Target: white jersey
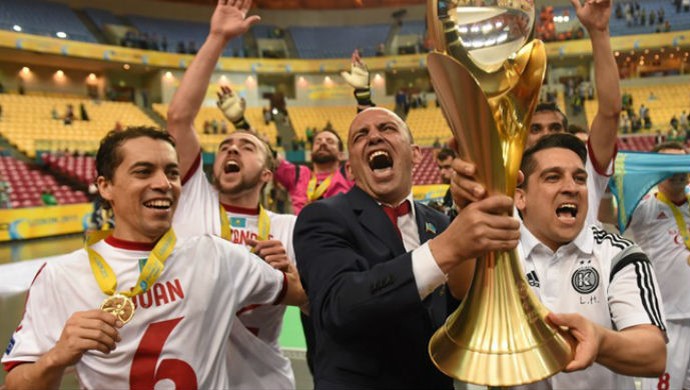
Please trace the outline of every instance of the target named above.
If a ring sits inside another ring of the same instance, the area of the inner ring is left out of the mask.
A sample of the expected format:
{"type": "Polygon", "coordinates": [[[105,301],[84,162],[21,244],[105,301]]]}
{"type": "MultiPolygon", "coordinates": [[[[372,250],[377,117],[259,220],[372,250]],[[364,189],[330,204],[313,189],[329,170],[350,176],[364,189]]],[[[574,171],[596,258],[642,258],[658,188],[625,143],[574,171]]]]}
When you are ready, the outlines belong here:
{"type": "MultiPolygon", "coordinates": [[[[690,252],[686,247],[670,207],[657,199],[655,193],[646,196],[642,199],[633,214],[629,227],[637,244],[647,253],[654,267],[657,277],[662,281],[661,290],[666,315],[667,319],[690,319],[690,252]]],[[[690,227],[690,208],[687,203],[678,207],[686,223],[690,227]]]]}
{"type": "MultiPolygon", "coordinates": [[[[238,317],[247,329],[267,345],[263,345],[254,338],[233,330],[231,337],[231,350],[244,350],[255,355],[249,356],[244,352],[243,357],[251,361],[250,367],[243,368],[239,359],[230,359],[235,363],[229,368],[236,384],[246,388],[256,387],[271,388],[294,388],[294,376],[290,362],[280,351],[279,341],[285,310],[285,305],[254,305],[238,310],[238,317]]],[[[200,157],[183,184],[179,204],[172,222],[175,230],[180,237],[208,234],[221,235],[220,204],[218,192],[207,180],[201,166],[200,157]]],[[[258,235],[258,209],[251,210],[223,205],[231,225],[233,243],[246,245],[247,239],[256,239],[258,235]]],[[[267,210],[270,221],[269,238],[279,240],[285,246],[289,259],[294,263],[295,258],[292,239],[296,216],[277,214],[267,210]]]]}
{"type": "MultiPolygon", "coordinates": [[[[645,254],[635,244],[617,235],[608,233],[593,226],[587,227],[569,244],[561,246],[555,253],[536,239],[523,224],[521,231],[519,251],[527,281],[541,301],[548,309],[557,313],[577,312],[592,321],[606,328],[620,330],[640,324],[653,324],[665,332],[665,323],[658,285],[651,265],[645,254]]],[[[530,389],[552,388],[575,389],[634,389],[634,378],[617,374],[603,366],[596,363],[585,370],[572,373],[560,373],[546,380],[525,386],[530,389]]]]}
{"type": "MultiPolygon", "coordinates": [[[[235,317],[227,314],[250,304],[270,304],[281,298],[287,286],[283,274],[260,261],[242,247],[212,236],[206,235],[178,241],[159,278],[148,291],[133,298],[137,308],[132,320],[119,330],[122,339],[115,350],[106,356],[97,350],[87,351],[76,365],[77,376],[83,388],[101,389],[152,388],[157,384],[169,387],[174,383],[177,388],[193,389],[230,388],[227,359],[228,339],[235,317]]],[[[106,297],[99,287],[91,269],[86,251],[82,249],[48,262],[37,275],[29,293],[24,316],[2,360],[6,368],[22,362],[33,362],[54,347],[68,318],[75,312],[98,308],[106,297]]],[[[135,285],[143,262],[149,254],[152,247],[109,238],[92,246],[106,260],[117,277],[118,286],[122,289],[135,285]]]]}
{"type": "Polygon", "coordinates": [[[588,142],[587,146],[588,152],[588,157],[586,161],[585,168],[588,175],[587,179],[588,199],[588,210],[585,223],[587,225],[596,225],[601,227],[601,225],[598,221],[598,213],[602,198],[607,188],[610,177],[613,173],[613,160],[609,165],[605,174],[598,173],[592,162],[593,156],[588,142]]]}

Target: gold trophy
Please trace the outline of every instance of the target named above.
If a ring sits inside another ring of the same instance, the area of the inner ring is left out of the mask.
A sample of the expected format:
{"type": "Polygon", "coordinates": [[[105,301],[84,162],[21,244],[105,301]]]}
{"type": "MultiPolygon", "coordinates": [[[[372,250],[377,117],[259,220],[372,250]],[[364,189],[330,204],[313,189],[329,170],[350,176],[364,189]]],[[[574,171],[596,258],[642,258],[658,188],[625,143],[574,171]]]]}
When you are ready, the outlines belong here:
{"type": "MultiPolygon", "coordinates": [[[[542,41],[534,40],[526,44],[532,30],[535,13],[533,0],[427,0],[428,26],[436,51],[428,55],[428,67],[432,83],[458,145],[461,157],[477,164],[479,179],[490,193],[514,194],[523,151],[533,111],[537,103],[546,68],[546,53],[542,41]]],[[[568,333],[546,322],[548,311],[539,301],[524,278],[517,250],[506,252],[491,252],[478,260],[471,289],[461,305],[431,338],[429,350],[433,362],[444,373],[461,381],[488,386],[512,386],[538,381],[561,371],[572,358],[572,340],[568,333]]]]}

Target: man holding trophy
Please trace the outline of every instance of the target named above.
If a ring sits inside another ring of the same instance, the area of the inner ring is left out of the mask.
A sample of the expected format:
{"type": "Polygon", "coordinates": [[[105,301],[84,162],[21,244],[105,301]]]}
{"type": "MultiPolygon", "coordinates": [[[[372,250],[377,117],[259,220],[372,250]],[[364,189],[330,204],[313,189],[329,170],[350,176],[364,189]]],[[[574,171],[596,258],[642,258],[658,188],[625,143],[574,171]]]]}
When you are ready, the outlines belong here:
{"type": "Polygon", "coordinates": [[[621,383],[610,370],[626,375],[654,376],[663,366],[665,328],[658,298],[652,291],[656,285],[648,259],[634,245],[584,227],[588,193],[585,183],[593,179],[589,196],[596,210],[608,179],[602,173],[609,169],[614,155],[620,97],[617,75],[606,79],[604,70],[616,69],[609,42],[610,1],[587,0],[584,4],[573,0],[578,17],[589,32],[592,42],[600,104],[592,126],[589,151],[591,162],[585,170],[587,152],[580,140],[570,137],[581,150],[577,151],[561,145],[547,145],[528,153],[532,159],[527,165],[521,158],[525,146],[540,145],[538,139],[553,129],[564,129],[565,117],[559,112],[534,113],[546,66],[545,49],[540,41],[525,42],[532,28],[534,11],[533,1],[429,1],[428,16],[437,52],[430,54],[428,63],[433,84],[460,149],[461,158],[473,164],[456,161],[455,184],[464,189],[459,195],[470,201],[481,199],[487,194],[514,194],[520,165],[542,169],[538,175],[531,169],[529,180],[546,183],[518,191],[518,205],[525,218],[521,232],[521,251],[491,252],[478,259],[473,284],[462,305],[432,337],[429,348],[432,359],[438,368],[459,380],[491,386],[512,386],[537,382],[536,386],[577,388],[614,387],[621,383]],[[542,243],[551,255],[545,263],[577,268],[570,281],[565,279],[571,274],[552,269],[548,279],[537,266],[526,280],[522,273],[531,250],[542,243]],[[597,376],[589,371],[572,381],[538,382],[559,372],[585,369],[595,361],[606,367],[597,376]],[[565,250],[572,252],[573,248],[581,250],[582,262],[560,258],[565,250]],[[553,315],[540,302],[537,293],[551,309],[580,312],[576,314],[553,315]],[[562,304],[563,300],[577,301],[576,292],[592,299],[579,305],[562,304]],[[570,200],[559,203],[555,211],[550,208],[557,198],[570,200]],[[602,241],[610,241],[613,247],[601,251],[602,241]],[[607,316],[592,315],[591,307],[596,307],[607,316]],[[610,296],[602,293],[610,283],[613,287],[610,296]],[[643,340],[643,347],[633,348],[636,339],[643,340]],[[560,290],[571,287],[577,291],[567,294],[560,290]],[[588,245],[576,239],[589,236],[588,245]],[[562,295],[543,294],[557,289],[562,295]],[[554,199],[533,199],[552,195],[554,199]],[[553,184],[553,194],[545,192],[553,184]],[[612,330],[626,328],[627,333],[612,330]],[[638,283],[644,276],[647,284],[638,283]]]}

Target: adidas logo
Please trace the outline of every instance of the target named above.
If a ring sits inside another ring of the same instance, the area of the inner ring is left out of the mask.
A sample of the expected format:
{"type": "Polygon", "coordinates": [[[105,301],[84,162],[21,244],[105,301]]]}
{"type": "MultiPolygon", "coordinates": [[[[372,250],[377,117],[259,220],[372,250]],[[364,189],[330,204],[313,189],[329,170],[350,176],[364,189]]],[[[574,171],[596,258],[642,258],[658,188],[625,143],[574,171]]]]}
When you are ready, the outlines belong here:
{"type": "Polygon", "coordinates": [[[535,271],[530,271],[526,276],[527,278],[528,284],[533,287],[538,288],[540,287],[540,284],[539,280],[535,271]]]}
{"type": "Polygon", "coordinates": [[[668,217],[662,210],[657,216],[656,218],[657,220],[664,219],[668,219],[668,217]]]}

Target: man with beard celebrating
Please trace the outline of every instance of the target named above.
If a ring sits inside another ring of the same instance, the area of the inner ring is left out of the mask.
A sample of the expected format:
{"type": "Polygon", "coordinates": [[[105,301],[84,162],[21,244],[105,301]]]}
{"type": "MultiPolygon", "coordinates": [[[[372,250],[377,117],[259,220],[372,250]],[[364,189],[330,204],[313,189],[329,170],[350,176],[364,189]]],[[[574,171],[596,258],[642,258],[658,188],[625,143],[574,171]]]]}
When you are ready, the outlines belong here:
{"type": "MultiPolygon", "coordinates": [[[[189,67],[170,105],[168,113],[168,131],[176,140],[183,186],[179,206],[174,219],[175,230],[180,236],[207,234],[217,235],[235,243],[246,245],[255,253],[276,269],[294,268],[292,238],[295,216],[275,214],[261,207],[260,196],[265,184],[272,180],[274,163],[271,148],[251,131],[235,131],[219,144],[213,168],[213,184],[208,182],[203,172],[200,142],[193,123],[203,101],[215,65],[228,42],[246,32],[250,26],[260,19],[256,16],[245,17],[251,5],[250,1],[219,5],[212,16],[210,34],[189,67]]],[[[289,360],[281,353],[278,341],[285,309],[281,304],[246,307],[230,315],[237,315],[243,326],[234,326],[230,334],[229,355],[231,388],[269,388],[278,389],[295,388],[294,377],[289,360]]]]}

